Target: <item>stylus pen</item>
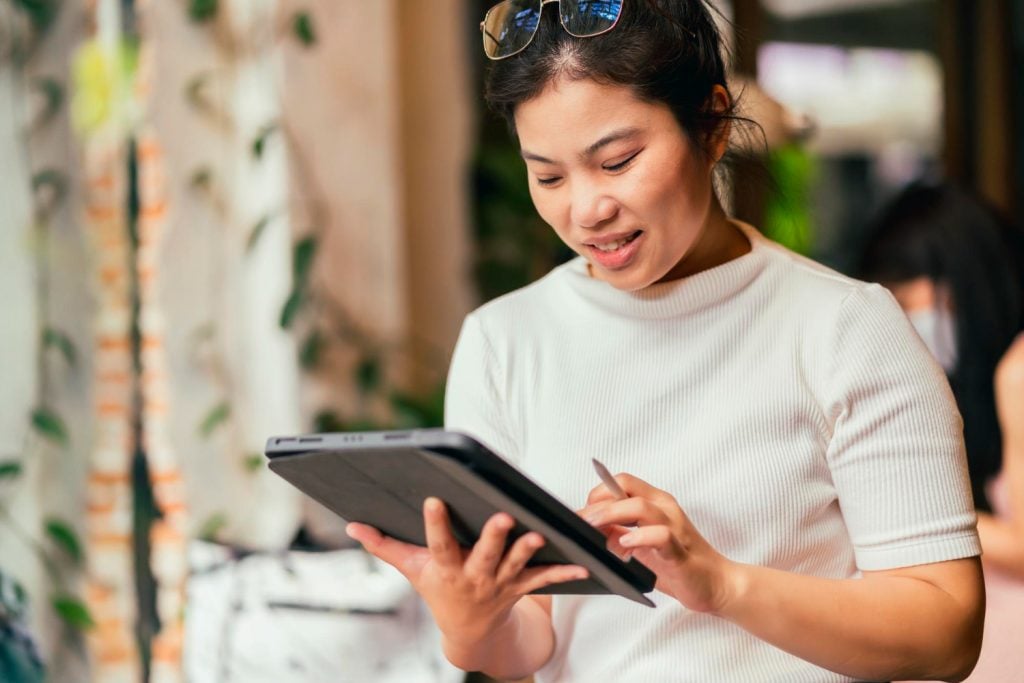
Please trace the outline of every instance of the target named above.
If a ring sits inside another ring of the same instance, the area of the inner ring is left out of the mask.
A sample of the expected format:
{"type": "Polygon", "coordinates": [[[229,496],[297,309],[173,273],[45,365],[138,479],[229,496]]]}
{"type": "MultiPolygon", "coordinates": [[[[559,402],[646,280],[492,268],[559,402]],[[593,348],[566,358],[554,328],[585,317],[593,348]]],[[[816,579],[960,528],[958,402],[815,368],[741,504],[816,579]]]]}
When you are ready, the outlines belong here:
{"type": "Polygon", "coordinates": [[[616,498],[620,500],[627,498],[628,494],[624,491],[605,466],[595,458],[592,458],[592,463],[598,475],[602,481],[616,498]]]}
{"type": "MultiPolygon", "coordinates": [[[[592,458],[592,462],[595,469],[601,480],[618,500],[622,500],[628,498],[628,494],[624,491],[605,466],[595,458],[592,458]]],[[[633,550],[628,550],[622,555],[622,559],[627,562],[632,558],[633,550]]]]}

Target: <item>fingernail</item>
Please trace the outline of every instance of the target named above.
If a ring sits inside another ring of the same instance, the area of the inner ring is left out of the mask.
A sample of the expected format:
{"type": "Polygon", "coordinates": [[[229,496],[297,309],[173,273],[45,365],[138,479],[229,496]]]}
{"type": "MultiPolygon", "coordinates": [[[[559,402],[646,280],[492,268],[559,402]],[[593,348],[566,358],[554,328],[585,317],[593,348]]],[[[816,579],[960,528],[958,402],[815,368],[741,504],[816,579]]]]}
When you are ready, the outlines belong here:
{"type": "Polygon", "coordinates": [[[629,547],[635,544],[635,538],[629,534],[625,534],[619,538],[619,544],[624,547],[629,547]]]}

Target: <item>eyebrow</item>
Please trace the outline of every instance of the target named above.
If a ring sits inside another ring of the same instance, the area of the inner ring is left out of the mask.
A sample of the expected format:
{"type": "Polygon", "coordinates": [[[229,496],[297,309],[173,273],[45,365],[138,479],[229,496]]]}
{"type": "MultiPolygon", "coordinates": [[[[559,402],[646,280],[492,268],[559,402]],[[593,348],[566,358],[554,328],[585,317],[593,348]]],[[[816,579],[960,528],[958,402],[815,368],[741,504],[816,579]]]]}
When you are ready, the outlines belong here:
{"type": "MultiPolygon", "coordinates": [[[[585,151],[579,156],[584,159],[592,156],[603,147],[619,140],[634,136],[641,132],[640,127],[627,127],[612,132],[606,135],[587,147],[585,151]]],[[[527,160],[531,160],[543,163],[554,164],[555,162],[547,158],[523,149],[520,155],[527,160]]]]}

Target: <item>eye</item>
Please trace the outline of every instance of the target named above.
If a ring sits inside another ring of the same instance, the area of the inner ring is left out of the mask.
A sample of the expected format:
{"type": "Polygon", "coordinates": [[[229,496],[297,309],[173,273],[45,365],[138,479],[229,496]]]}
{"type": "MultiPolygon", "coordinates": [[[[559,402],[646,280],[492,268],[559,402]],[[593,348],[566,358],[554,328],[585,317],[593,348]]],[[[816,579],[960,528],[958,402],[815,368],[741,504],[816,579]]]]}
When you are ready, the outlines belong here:
{"type": "Polygon", "coordinates": [[[558,183],[561,179],[561,177],[556,176],[552,177],[547,177],[543,178],[539,177],[537,179],[538,184],[542,186],[549,187],[554,185],[558,183]]]}
{"type": "Polygon", "coordinates": [[[611,171],[619,171],[624,169],[639,155],[642,150],[639,150],[632,154],[622,161],[611,165],[607,165],[603,166],[604,170],[611,171]]]}

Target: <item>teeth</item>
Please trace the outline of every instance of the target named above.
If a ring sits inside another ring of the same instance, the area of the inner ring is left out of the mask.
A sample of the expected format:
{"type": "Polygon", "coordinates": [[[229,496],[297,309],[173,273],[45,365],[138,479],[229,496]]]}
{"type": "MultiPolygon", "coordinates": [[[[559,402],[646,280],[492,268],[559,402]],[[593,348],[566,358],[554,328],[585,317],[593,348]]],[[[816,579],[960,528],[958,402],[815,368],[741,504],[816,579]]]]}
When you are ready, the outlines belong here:
{"type": "Polygon", "coordinates": [[[603,245],[595,245],[598,249],[604,252],[609,252],[617,250],[628,241],[624,239],[603,245]]]}
{"type": "Polygon", "coordinates": [[[622,239],[609,243],[601,245],[593,245],[594,247],[603,252],[611,252],[620,248],[634,239],[637,234],[634,234],[622,239]]]}

